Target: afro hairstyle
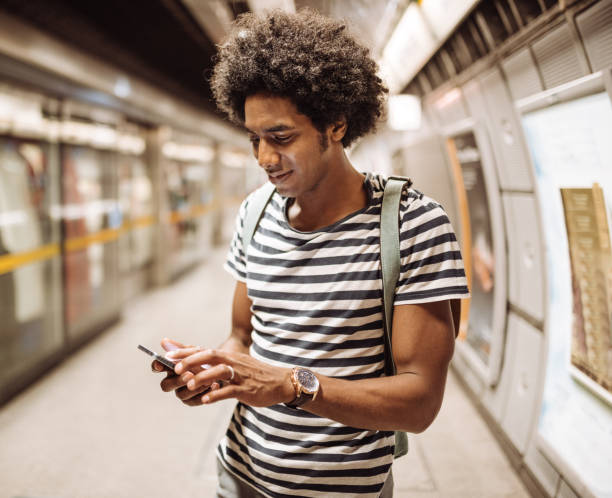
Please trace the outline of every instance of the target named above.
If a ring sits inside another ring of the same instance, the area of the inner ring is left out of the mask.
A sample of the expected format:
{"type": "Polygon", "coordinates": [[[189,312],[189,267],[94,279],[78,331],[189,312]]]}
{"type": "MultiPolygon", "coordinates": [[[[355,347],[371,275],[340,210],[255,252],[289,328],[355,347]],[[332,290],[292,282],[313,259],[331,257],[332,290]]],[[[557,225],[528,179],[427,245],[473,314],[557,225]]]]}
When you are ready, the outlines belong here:
{"type": "Polygon", "coordinates": [[[347,124],[347,131],[341,142],[345,148],[362,136],[375,129],[377,121],[384,115],[387,89],[377,74],[377,64],[369,55],[369,50],[357,42],[348,32],[346,24],[326,17],[310,9],[304,9],[293,15],[279,10],[271,11],[260,17],[250,13],[239,16],[225,43],[220,46],[211,79],[211,88],[218,107],[228,115],[231,121],[244,126],[244,105],[247,97],[260,93],[289,98],[300,113],[306,115],[321,133],[330,125],[344,118],[347,124]]]}

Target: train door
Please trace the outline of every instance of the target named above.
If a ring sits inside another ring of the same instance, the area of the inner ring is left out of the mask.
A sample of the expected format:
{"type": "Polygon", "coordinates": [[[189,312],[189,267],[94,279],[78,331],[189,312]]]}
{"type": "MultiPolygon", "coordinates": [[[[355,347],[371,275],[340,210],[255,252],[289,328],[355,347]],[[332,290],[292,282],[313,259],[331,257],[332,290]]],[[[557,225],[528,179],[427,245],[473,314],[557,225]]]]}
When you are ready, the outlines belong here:
{"type": "Polygon", "coordinates": [[[171,279],[179,275],[204,259],[210,250],[213,233],[213,223],[212,212],[214,205],[214,166],[215,150],[212,144],[206,142],[199,138],[189,136],[173,131],[171,136],[162,144],[162,181],[163,185],[162,202],[162,217],[163,223],[161,229],[166,279],[171,279]]]}
{"type": "Polygon", "coordinates": [[[118,143],[118,178],[119,200],[122,216],[121,234],[118,242],[119,248],[119,262],[122,298],[126,300],[140,293],[150,285],[152,265],[154,260],[155,212],[154,191],[151,158],[146,149],[146,131],[139,126],[126,124],[122,126],[118,143]]]}
{"type": "Polygon", "coordinates": [[[0,89],[0,366],[0,400],[4,400],[21,386],[38,366],[63,347],[61,300],[60,230],[57,215],[59,173],[55,153],[57,147],[51,136],[55,121],[52,116],[56,103],[39,95],[16,91],[2,85],[0,89]]]}
{"type": "Polygon", "coordinates": [[[119,260],[118,240],[123,220],[118,195],[117,156],[116,152],[118,116],[107,111],[93,109],[68,101],[64,106],[61,139],[62,192],[63,214],[65,294],[65,313],[67,333],[71,343],[77,343],[117,318],[120,312],[118,258],[119,260]]]}

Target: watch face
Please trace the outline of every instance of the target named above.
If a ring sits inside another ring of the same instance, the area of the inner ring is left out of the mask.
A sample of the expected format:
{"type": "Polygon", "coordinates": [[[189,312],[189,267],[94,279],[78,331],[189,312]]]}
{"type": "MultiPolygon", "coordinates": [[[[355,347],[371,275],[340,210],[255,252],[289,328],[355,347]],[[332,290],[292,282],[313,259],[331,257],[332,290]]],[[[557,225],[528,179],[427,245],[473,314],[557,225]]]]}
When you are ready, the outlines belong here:
{"type": "Polygon", "coordinates": [[[309,370],[299,368],[296,372],[296,376],[297,380],[303,389],[307,393],[314,393],[318,391],[319,386],[319,382],[317,377],[309,370]]]}

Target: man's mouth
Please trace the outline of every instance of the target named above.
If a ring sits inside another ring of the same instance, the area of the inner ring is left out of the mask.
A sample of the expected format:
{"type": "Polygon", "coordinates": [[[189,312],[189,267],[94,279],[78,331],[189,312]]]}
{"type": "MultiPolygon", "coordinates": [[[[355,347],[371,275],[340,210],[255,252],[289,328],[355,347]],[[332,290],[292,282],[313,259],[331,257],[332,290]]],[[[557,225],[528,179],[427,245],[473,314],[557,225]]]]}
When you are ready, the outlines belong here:
{"type": "Polygon", "coordinates": [[[268,174],[269,181],[274,184],[276,185],[283,182],[285,179],[289,177],[292,172],[293,171],[288,171],[288,172],[280,174],[276,174],[272,175],[268,174]]]}

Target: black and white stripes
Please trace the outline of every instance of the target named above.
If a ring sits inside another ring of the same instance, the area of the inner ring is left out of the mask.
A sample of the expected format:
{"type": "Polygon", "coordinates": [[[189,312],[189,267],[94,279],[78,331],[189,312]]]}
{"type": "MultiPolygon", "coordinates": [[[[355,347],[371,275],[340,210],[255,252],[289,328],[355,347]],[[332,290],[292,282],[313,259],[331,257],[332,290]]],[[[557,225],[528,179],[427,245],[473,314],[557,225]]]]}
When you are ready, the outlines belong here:
{"type": "MultiPolygon", "coordinates": [[[[246,265],[240,234],[248,198],[241,207],[226,266],[227,271],[246,284],[253,304],[251,356],[263,361],[284,367],[305,366],[320,374],[354,380],[383,375],[384,351],[382,332],[382,288],[380,264],[380,211],[385,178],[368,174],[364,184],[368,193],[368,206],[327,227],[308,234],[291,229],[285,215],[286,199],[274,193],[248,250],[249,257],[246,265]]],[[[219,458],[229,470],[268,496],[349,496],[374,497],[379,495],[393,458],[394,433],[350,428],[304,411],[279,405],[266,408],[253,408],[238,403],[226,436],[219,446],[219,458]]],[[[415,190],[409,188],[403,195],[400,210],[400,240],[401,272],[394,305],[408,304],[467,297],[468,292],[458,244],[445,212],[438,204],[415,190]]]]}

